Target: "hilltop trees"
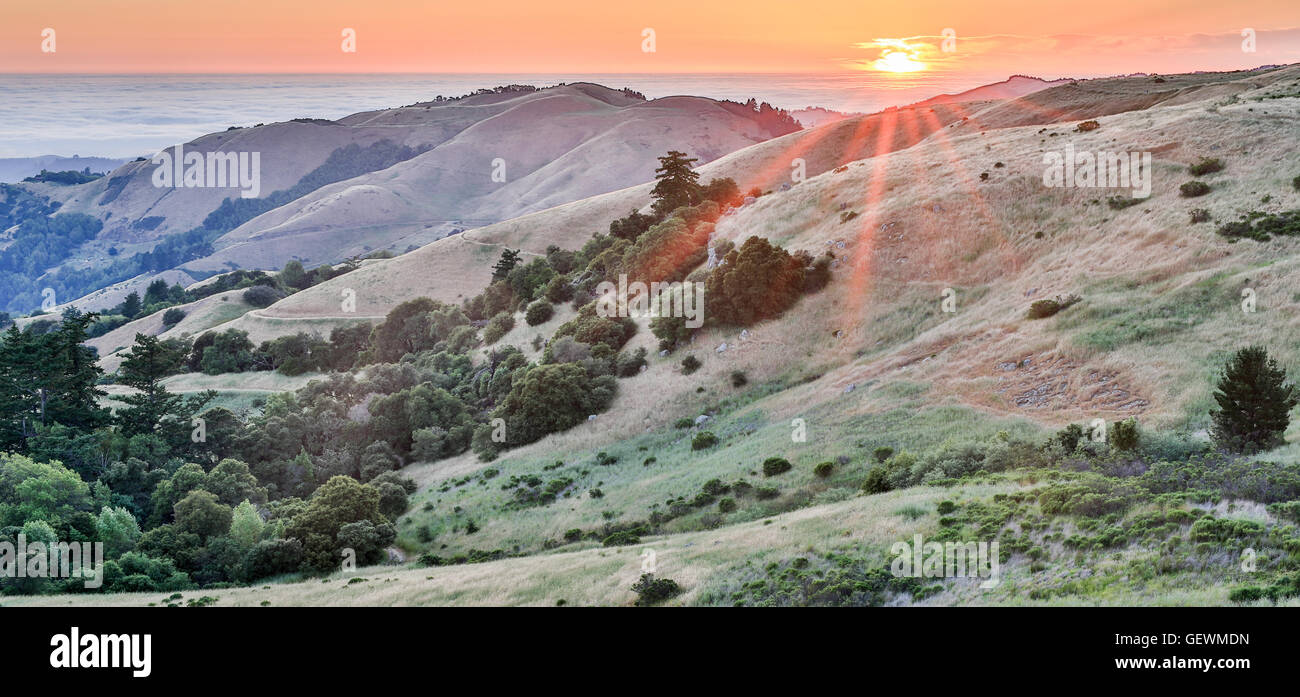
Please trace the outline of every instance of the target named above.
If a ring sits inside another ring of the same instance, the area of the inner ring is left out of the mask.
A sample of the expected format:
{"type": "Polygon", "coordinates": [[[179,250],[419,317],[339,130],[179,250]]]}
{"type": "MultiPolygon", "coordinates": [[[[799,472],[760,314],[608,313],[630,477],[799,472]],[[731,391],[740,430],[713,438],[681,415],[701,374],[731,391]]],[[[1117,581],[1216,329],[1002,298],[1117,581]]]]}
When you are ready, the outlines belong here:
{"type": "Polygon", "coordinates": [[[1300,402],[1300,394],[1294,384],[1286,383],[1286,371],[1278,366],[1262,346],[1250,346],[1240,350],[1226,363],[1213,397],[1221,409],[1210,414],[1213,421],[1212,434],[1218,446],[1229,451],[1251,453],[1276,447],[1283,442],[1283,435],[1289,423],[1289,411],[1300,402]]]}

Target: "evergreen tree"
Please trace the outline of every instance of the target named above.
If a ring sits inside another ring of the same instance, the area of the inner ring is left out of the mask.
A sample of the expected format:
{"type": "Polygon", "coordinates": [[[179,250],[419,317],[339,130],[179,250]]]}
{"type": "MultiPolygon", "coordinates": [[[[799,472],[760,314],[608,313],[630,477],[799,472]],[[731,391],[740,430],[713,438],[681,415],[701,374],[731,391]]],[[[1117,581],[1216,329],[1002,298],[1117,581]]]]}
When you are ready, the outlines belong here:
{"type": "Polygon", "coordinates": [[[160,340],[156,337],[136,333],[135,343],[125,355],[119,370],[120,382],[139,391],[120,398],[128,407],[119,412],[118,419],[124,434],[129,437],[141,433],[154,433],[165,416],[179,412],[182,398],[169,392],[160,384],[164,378],[178,371],[185,362],[186,355],[181,346],[160,340]]]}
{"type": "Polygon", "coordinates": [[[504,249],[500,258],[494,266],[493,277],[493,281],[504,280],[518,263],[520,256],[520,250],[512,250],[508,248],[504,249]]]}
{"type": "Polygon", "coordinates": [[[654,200],[653,209],[657,217],[661,219],[680,207],[694,205],[700,201],[702,190],[698,181],[699,175],[692,168],[692,164],[699,160],[695,158],[688,158],[684,152],[670,150],[666,156],[659,157],[660,167],[655,170],[656,184],[651,193],[654,200]]]}
{"type": "Polygon", "coordinates": [[[87,329],[99,315],[70,308],[64,312],[62,323],[54,330],[39,334],[33,325],[21,331],[12,325],[0,339],[0,449],[20,449],[25,439],[35,434],[38,427],[48,427],[57,423],[73,429],[88,431],[107,423],[109,413],[98,405],[97,399],[105,394],[95,386],[102,372],[95,360],[95,351],[81,344],[88,338],[87,329]]]}
{"type": "Polygon", "coordinates": [[[1213,421],[1212,434],[1218,446],[1230,451],[1250,453],[1273,448],[1283,443],[1283,435],[1289,423],[1289,411],[1300,402],[1300,393],[1293,384],[1286,383],[1286,373],[1259,345],[1240,349],[1226,364],[1213,396],[1221,409],[1210,413],[1213,421]]]}
{"type": "Polygon", "coordinates": [[[129,319],[134,319],[139,315],[142,309],[142,304],[138,292],[132,291],[126,298],[122,305],[122,314],[129,319]]]}
{"type": "Polygon", "coordinates": [[[169,287],[163,279],[160,278],[153,281],[147,288],[142,301],[142,307],[147,308],[156,304],[164,302],[168,300],[169,287]]]}

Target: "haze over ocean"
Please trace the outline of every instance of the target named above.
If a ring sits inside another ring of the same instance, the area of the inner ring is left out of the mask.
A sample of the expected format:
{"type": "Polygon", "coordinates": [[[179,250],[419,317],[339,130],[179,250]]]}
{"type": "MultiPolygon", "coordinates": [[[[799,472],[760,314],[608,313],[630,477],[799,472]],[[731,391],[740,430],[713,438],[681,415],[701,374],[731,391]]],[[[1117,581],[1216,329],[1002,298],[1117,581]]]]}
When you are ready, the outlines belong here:
{"type": "Polygon", "coordinates": [[[819,74],[408,74],[216,75],[0,75],[0,157],[33,157],[43,155],[121,157],[149,156],[163,148],[236,125],[247,126],[302,117],[335,119],[360,111],[411,104],[440,96],[453,97],[504,84],[552,85],[561,82],[594,82],[613,88],[629,87],[653,98],[682,94],[743,101],[751,97],[789,110],[818,106],[840,111],[869,112],[1007,79],[1008,75],[954,75],[936,71],[896,74],[860,71],[819,74]]]}

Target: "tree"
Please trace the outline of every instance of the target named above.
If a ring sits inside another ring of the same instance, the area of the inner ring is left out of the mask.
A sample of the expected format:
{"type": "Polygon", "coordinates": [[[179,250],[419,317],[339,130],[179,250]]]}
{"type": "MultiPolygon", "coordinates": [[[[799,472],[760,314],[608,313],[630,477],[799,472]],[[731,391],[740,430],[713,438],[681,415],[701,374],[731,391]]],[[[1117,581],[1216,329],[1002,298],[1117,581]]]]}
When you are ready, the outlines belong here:
{"type": "Polygon", "coordinates": [[[96,523],[96,530],[100,540],[105,544],[107,558],[114,558],[132,550],[141,536],[141,532],[135,517],[123,507],[112,508],[105,506],[101,510],[96,523]]]}
{"type": "Polygon", "coordinates": [[[204,349],[200,365],[202,372],[211,375],[235,372],[242,372],[251,368],[254,362],[253,353],[255,347],[249,339],[247,332],[233,328],[216,334],[213,338],[212,344],[204,349]]]}
{"type": "Polygon", "coordinates": [[[158,278],[153,281],[147,288],[141,304],[146,309],[156,304],[165,302],[168,298],[169,288],[165,280],[158,278]]]}
{"type": "Polygon", "coordinates": [[[706,315],[710,323],[747,326],[761,320],[774,318],[780,315],[801,296],[805,283],[805,269],[799,258],[792,256],[779,246],[772,245],[764,238],[755,236],[747,239],[738,250],[733,250],[726,255],[723,263],[712,271],[706,281],[706,315]]]}
{"type": "Polygon", "coordinates": [[[1251,453],[1273,448],[1285,442],[1283,436],[1289,423],[1289,411],[1300,402],[1300,394],[1294,384],[1286,383],[1286,371],[1278,366],[1262,346],[1251,346],[1239,350],[1225,365],[1213,396],[1221,410],[1211,412],[1213,438],[1220,447],[1233,452],[1251,453]]]}
{"type": "Polygon", "coordinates": [[[33,324],[23,331],[11,325],[0,340],[0,450],[20,449],[27,438],[36,434],[37,427],[58,424],[82,431],[89,431],[108,422],[109,412],[97,403],[106,393],[96,386],[103,371],[97,365],[95,351],[82,343],[88,339],[88,328],[99,316],[94,313],[81,313],[72,307],[64,312],[61,324],[51,331],[39,332],[33,324]]]}
{"type": "Polygon", "coordinates": [[[287,286],[292,288],[301,289],[306,287],[309,282],[309,278],[301,262],[297,260],[291,260],[285,264],[279,275],[279,280],[287,286]]]}
{"type": "Polygon", "coordinates": [[[657,217],[661,219],[680,207],[693,205],[699,201],[701,196],[701,187],[698,182],[699,176],[692,168],[693,163],[697,162],[699,158],[688,158],[684,152],[670,150],[665,156],[659,157],[660,167],[655,170],[656,185],[650,192],[655,201],[652,207],[657,217]]]}
{"type": "Polygon", "coordinates": [[[232,508],[221,504],[211,492],[200,489],[192,491],[175,505],[175,517],[177,527],[184,531],[194,533],[205,541],[210,537],[226,534],[230,528],[232,520],[232,508]]]}
{"type": "Polygon", "coordinates": [[[520,259],[520,249],[513,250],[506,248],[499,259],[495,264],[493,268],[493,281],[504,280],[514,268],[520,259]]]}
{"type": "Polygon", "coordinates": [[[132,291],[125,299],[122,305],[122,314],[129,319],[134,319],[142,312],[142,304],[138,292],[132,291]]]}
{"type": "MultiPolygon", "coordinates": [[[[342,561],[341,550],[347,546],[340,538],[341,528],[353,522],[368,521],[377,527],[384,526],[391,530],[379,510],[380,493],[375,487],[363,484],[349,477],[335,476],[314,492],[306,508],[291,520],[285,531],[286,538],[295,538],[302,542],[304,549],[303,565],[305,570],[323,572],[336,570],[342,561]]],[[[372,530],[354,530],[352,537],[368,538],[372,530]]]]}
{"type": "Polygon", "coordinates": [[[246,551],[252,549],[260,540],[265,527],[265,523],[249,500],[245,499],[233,510],[230,528],[230,537],[240,548],[246,551]]]}
{"type": "Polygon", "coordinates": [[[124,434],[129,437],[138,434],[155,432],[165,416],[178,412],[182,398],[169,392],[160,384],[163,379],[179,371],[185,363],[186,352],[183,345],[160,340],[156,337],[138,333],[135,337],[135,343],[125,355],[119,370],[119,380],[122,384],[137,389],[136,393],[125,395],[120,398],[128,407],[118,412],[117,418],[124,434]]]}

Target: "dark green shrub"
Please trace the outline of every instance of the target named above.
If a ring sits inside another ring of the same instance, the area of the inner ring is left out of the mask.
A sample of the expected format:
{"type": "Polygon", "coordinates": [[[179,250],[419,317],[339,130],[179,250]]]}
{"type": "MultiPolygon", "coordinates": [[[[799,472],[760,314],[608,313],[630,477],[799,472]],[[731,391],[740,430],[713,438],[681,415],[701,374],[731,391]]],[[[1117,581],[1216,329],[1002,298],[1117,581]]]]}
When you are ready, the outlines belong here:
{"type": "Polygon", "coordinates": [[[820,478],[828,478],[833,472],[834,466],[832,462],[827,461],[818,464],[814,467],[813,471],[816,476],[820,478]]]}
{"type": "Polygon", "coordinates": [[[692,419],[688,417],[683,417],[678,419],[674,423],[674,427],[678,429],[684,429],[692,427],[694,423],[692,419]]]}
{"type": "Polygon", "coordinates": [[[755,494],[758,499],[763,500],[773,499],[779,496],[780,492],[777,487],[769,486],[760,486],[755,489],[755,494]]]}
{"type": "Polygon", "coordinates": [[[1136,419],[1130,418],[1123,421],[1114,422],[1109,426],[1108,441],[1112,448],[1123,451],[1132,451],[1138,447],[1140,437],[1136,419]]]}
{"type": "Polygon", "coordinates": [[[1221,171],[1225,168],[1222,161],[1217,158],[1210,158],[1202,157],[1199,161],[1189,166],[1189,172],[1194,176],[1200,176],[1221,171]]]}
{"type": "Polygon", "coordinates": [[[861,486],[861,491],[867,494],[883,493],[889,491],[890,487],[886,468],[882,465],[878,465],[869,471],[865,480],[861,486]]]}
{"type": "Polygon", "coordinates": [[[554,309],[551,303],[546,300],[538,300],[528,305],[525,314],[525,320],[529,326],[535,326],[544,323],[552,318],[554,314],[554,309]]]}
{"type": "Polygon", "coordinates": [[[172,327],[181,321],[186,315],[186,313],[178,308],[171,308],[164,312],[162,320],[165,327],[172,327]]]}
{"type": "Polygon", "coordinates": [[[747,384],[747,376],[741,371],[731,371],[730,378],[732,386],[738,388],[747,384]]]}
{"type": "Polygon", "coordinates": [[[613,533],[602,540],[603,546],[607,547],[633,545],[640,543],[640,538],[636,531],[626,530],[613,533]]]}
{"type": "Polygon", "coordinates": [[[728,513],[735,511],[737,507],[737,503],[733,498],[727,497],[719,500],[718,505],[719,512],[728,513]]]}
{"type": "Polygon", "coordinates": [[[957,507],[953,501],[945,500],[939,503],[936,508],[937,513],[944,515],[954,512],[957,507]]]}
{"type": "Polygon", "coordinates": [[[681,586],[671,579],[663,578],[656,578],[651,574],[643,574],[637,582],[632,586],[632,590],[639,595],[635,602],[636,606],[650,606],[679,595],[682,591],[681,586]]]}
{"type": "Polygon", "coordinates": [[[582,535],[582,530],[578,528],[568,529],[564,534],[564,538],[566,542],[575,542],[581,539],[582,535]]]}
{"type": "Polygon", "coordinates": [[[284,294],[271,286],[261,285],[256,285],[247,289],[243,295],[243,300],[250,305],[259,308],[265,308],[284,297],[284,294]]]}
{"type": "Polygon", "coordinates": [[[1208,210],[1203,208],[1192,209],[1190,216],[1190,221],[1194,224],[1210,221],[1210,214],[1208,210]]]}
{"type": "Polygon", "coordinates": [[[1179,187],[1180,196],[1188,198],[1201,196],[1207,194],[1212,189],[1209,185],[1200,181],[1191,181],[1183,184],[1179,187]]]}
{"type": "Polygon", "coordinates": [[[1266,596],[1264,589],[1254,586],[1247,586],[1232,590],[1229,594],[1229,601],[1236,603],[1244,603],[1257,601],[1262,599],[1266,596]]]}
{"type": "Polygon", "coordinates": [[[792,465],[787,459],[776,457],[765,459],[762,466],[762,470],[765,477],[769,477],[776,476],[789,471],[792,469],[792,465]]]}
{"type": "Polygon", "coordinates": [[[877,463],[881,463],[882,464],[894,454],[894,449],[891,447],[883,446],[876,448],[873,452],[873,457],[877,463]]]}
{"type": "Polygon", "coordinates": [[[692,450],[700,450],[710,448],[716,445],[720,441],[711,431],[701,431],[694,436],[691,444],[692,450]]]}
{"type": "Polygon", "coordinates": [[[499,340],[514,327],[514,316],[507,312],[502,312],[492,317],[483,331],[483,340],[486,345],[490,345],[495,343],[499,340]]]}
{"type": "Polygon", "coordinates": [[[702,365],[700,361],[693,355],[687,355],[681,362],[682,373],[685,375],[689,375],[697,371],[702,365]]]}

